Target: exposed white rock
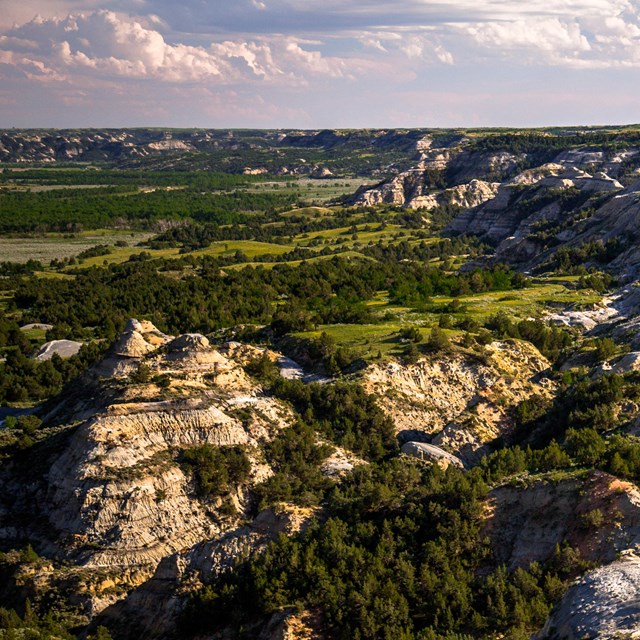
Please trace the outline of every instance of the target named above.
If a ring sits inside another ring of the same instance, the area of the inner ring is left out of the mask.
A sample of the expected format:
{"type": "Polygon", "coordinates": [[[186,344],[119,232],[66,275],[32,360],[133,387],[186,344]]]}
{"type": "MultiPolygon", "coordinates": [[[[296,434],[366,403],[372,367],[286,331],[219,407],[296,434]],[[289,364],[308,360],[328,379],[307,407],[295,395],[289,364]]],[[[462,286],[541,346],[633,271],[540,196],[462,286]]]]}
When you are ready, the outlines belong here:
{"type": "MultiPolygon", "coordinates": [[[[171,341],[150,323],[131,320],[103,362],[88,370],[49,412],[47,419],[78,426],[67,431],[68,438],[63,451],[51,462],[38,515],[49,520],[48,548],[53,552],[63,549],[87,567],[110,567],[115,571],[135,568],[141,576],[148,575],[163,556],[217,535],[236,521],[220,519],[216,503],[208,503],[195,496],[190,475],[178,463],[180,449],[207,444],[214,446],[243,445],[252,465],[249,483],[262,481],[273,472],[264,462],[260,447],[293,420],[290,408],[266,394],[244,372],[241,359],[227,358],[212,348],[206,336],[188,333],[171,341]],[[126,374],[144,364],[151,373],[148,382],[125,378],[126,374]],[[168,377],[169,385],[158,385],[150,378],[157,373],[168,377]]],[[[236,487],[229,497],[242,514],[246,488],[236,487]]],[[[0,512],[0,535],[11,535],[13,523],[4,522],[0,512]]],[[[236,347],[235,353],[242,354],[244,350],[236,347]]]]}
{"type": "Polygon", "coordinates": [[[24,331],[33,330],[39,330],[48,331],[53,329],[53,325],[49,324],[39,323],[30,323],[20,327],[20,330],[24,331]]]}
{"type": "Polygon", "coordinates": [[[488,358],[484,362],[472,357],[456,353],[434,358],[423,358],[413,365],[406,365],[394,360],[369,366],[363,374],[363,383],[366,389],[379,395],[381,406],[393,420],[396,431],[403,440],[420,440],[419,435],[430,434],[432,443],[460,457],[465,463],[475,461],[485,450],[485,444],[509,430],[513,423],[507,408],[534,394],[548,395],[553,386],[549,380],[539,378],[539,374],[549,368],[549,363],[531,344],[521,341],[493,342],[487,349],[488,358]]]}
{"type": "Polygon", "coordinates": [[[586,638],[597,638],[603,640],[618,638],[640,638],[640,557],[629,551],[619,559],[586,575],[570,588],[557,608],[552,612],[543,630],[538,636],[539,640],[582,640],[586,638]]]}
{"type": "Polygon", "coordinates": [[[171,338],[158,330],[153,324],[148,321],[139,321],[135,319],[131,319],[127,323],[124,330],[111,348],[112,353],[121,356],[136,358],[142,357],[156,350],[158,346],[166,342],[171,338]]]}
{"type": "Polygon", "coordinates": [[[48,342],[41,346],[35,356],[35,360],[42,361],[49,360],[56,354],[63,358],[69,358],[77,354],[80,350],[83,344],[83,343],[75,341],[63,339],[64,340],[55,340],[48,342]]]}
{"type": "Polygon", "coordinates": [[[563,165],[556,163],[547,163],[535,168],[526,170],[519,174],[509,182],[509,184],[531,186],[550,176],[558,176],[564,169],[563,165]]]}
{"type": "Polygon", "coordinates": [[[344,476],[351,472],[356,465],[366,464],[366,462],[352,453],[340,447],[336,447],[330,456],[324,460],[321,466],[321,472],[328,477],[339,478],[344,476]]]}
{"type": "Polygon", "coordinates": [[[168,362],[194,365],[215,366],[215,370],[221,369],[227,369],[231,366],[228,359],[212,348],[207,338],[200,334],[190,333],[177,337],[166,345],[167,354],[166,358],[168,362]]]}
{"type": "Polygon", "coordinates": [[[640,371],[640,351],[635,351],[625,354],[611,363],[611,372],[621,374],[633,371],[640,371]]]}
{"type": "Polygon", "coordinates": [[[494,182],[489,182],[475,179],[467,183],[448,189],[443,192],[443,199],[463,208],[469,208],[477,206],[495,197],[498,191],[500,183],[494,182]]]}
{"type": "Polygon", "coordinates": [[[194,147],[190,144],[186,142],[169,138],[169,139],[162,140],[157,142],[149,143],[146,147],[155,151],[195,151],[194,147]]]}
{"type": "MultiPolygon", "coordinates": [[[[305,529],[317,513],[317,509],[296,507],[292,505],[283,504],[274,508],[263,511],[252,521],[209,541],[200,543],[166,558],[161,562],[152,578],[133,591],[128,597],[105,612],[102,621],[106,621],[110,627],[117,630],[124,620],[133,625],[143,637],[167,637],[175,628],[175,622],[188,604],[189,592],[183,585],[194,587],[211,580],[234,567],[239,557],[246,557],[263,551],[268,543],[280,534],[292,535],[305,529]]],[[[127,629],[127,637],[131,637],[131,629],[127,629]]]]}
{"type": "Polygon", "coordinates": [[[439,447],[423,442],[406,442],[401,448],[402,453],[424,460],[446,465],[452,464],[460,468],[464,468],[464,464],[460,459],[439,447]]]}
{"type": "Polygon", "coordinates": [[[434,191],[433,187],[428,181],[426,172],[418,168],[402,173],[379,185],[363,190],[356,198],[356,203],[371,206],[385,203],[398,205],[414,209],[422,208],[431,209],[444,202],[450,203],[465,208],[474,207],[494,197],[500,184],[476,179],[439,192],[434,191]]]}
{"type": "Polygon", "coordinates": [[[597,326],[598,322],[593,318],[589,312],[575,311],[567,311],[560,313],[552,313],[547,316],[548,320],[557,325],[561,325],[569,327],[576,327],[588,331],[597,326]]]}

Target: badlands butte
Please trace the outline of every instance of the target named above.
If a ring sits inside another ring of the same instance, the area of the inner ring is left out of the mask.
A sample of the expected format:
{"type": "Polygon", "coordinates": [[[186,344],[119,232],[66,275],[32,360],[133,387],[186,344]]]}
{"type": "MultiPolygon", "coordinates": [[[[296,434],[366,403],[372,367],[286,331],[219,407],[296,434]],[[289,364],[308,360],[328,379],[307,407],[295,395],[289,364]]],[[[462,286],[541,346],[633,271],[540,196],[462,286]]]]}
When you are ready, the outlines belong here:
{"type": "Polygon", "coordinates": [[[4,130],[0,136],[0,638],[180,639],[565,639],[640,638],[640,127],[528,130],[4,130]]]}

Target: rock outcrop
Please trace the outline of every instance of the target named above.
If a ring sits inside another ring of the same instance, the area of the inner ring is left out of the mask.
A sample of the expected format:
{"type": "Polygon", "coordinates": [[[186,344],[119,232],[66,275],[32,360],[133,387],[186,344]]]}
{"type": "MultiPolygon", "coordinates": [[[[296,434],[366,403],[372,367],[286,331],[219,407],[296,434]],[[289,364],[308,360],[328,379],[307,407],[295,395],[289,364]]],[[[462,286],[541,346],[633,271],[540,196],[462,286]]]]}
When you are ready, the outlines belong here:
{"type": "Polygon", "coordinates": [[[42,345],[35,354],[34,358],[39,361],[49,360],[53,357],[54,353],[63,358],[69,358],[77,354],[80,350],[82,346],[81,342],[66,340],[53,340],[42,345]]]}
{"type": "Polygon", "coordinates": [[[303,508],[282,504],[276,508],[264,511],[248,524],[239,527],[214,540],[200,543],[187,550],[169,556],[162,561],[152,577],[129,594],[127,598],[106,609],[97,619],[96,623],[104,623],[117,632],[119,638],[164,638],[175,630],[175,626],[187,605],[190,591],[214,579],[226,571],[232,570],[238,560],[260,552],[280,534],[292,535],[305,529],[317,513],[317,509],[303,508]]]}
{"type": "Polygon", "coordinates": [[[541,633],[536,636],[537,640],[579,640],[590,639],[611,640],[624,638],[631,639],[640,638],[640,558],[631,550],[614,562],[589,573],[571,587],[551,615],[541,633]]]}
{"type": "MultiPolygon", "coordinates": [[[[245,374],[240,361],[217,352],[203,335],[188,334],[171,339],[148,322],[131,320],[103,360],[90,369],[52,407],[45,420],[58,424],[64,445],[60,451],[33,453],[35,463],[44,468],[41,477],[34,476],[28,486],[17,477],[5,476],[0,483],[0,504],[12,500],[12,511],[0,509],[0,541],[9,545],[28,537],[54,557],[63,557],[88,571],[107,571],[107,576],[127,575],[129,588],[151,576],[161,559],[203,541],[219,538],[226,530],[234,528],[247,508],[247,488],[271,475],[260,448],[292,420],[291,409],[269,396],[245,374]],[[182,449],[206,444],[211,446],[242,445],[251,463],[250,478],[244,485],[232,488],[227,498],[237,515],[222,509],[223,499],[201,499],[196,493],[191,473],[179,463],[182,449]]],[[[91,603],[94,612],[121,595],[91,603]]]]}
{"type": "Polygon", "coordinates": [[[515,481],[492,490],[489,495],[486,514],[486,532],[491,538],[497,561],[512,570],[518,567],[526,567],[532,562],[544,563],[552,558],[558,545],[569,545],[585,560],[599,564],[612,562],[619,553],[640,543],[640,491],[633,484],[619,480],[606,473],[595,471],[583,474],[569,474],[563,479],[539,479],[533,482],[524,476],[520,483],[515,481]]]}
{"type": "Polygon", "coordinates": [[[430,174],[421,169],[415,169],[398,175],[376,187],[363,189],[353,197],[353,204],[368,206],[375,206],[381,204],[391,204],[413,209],[432,209],[441,204],[445,203],[465,208],[477,206],[495,197],[499,183],[491,182],[475,179],[448,189],[438,190],[429,181],[430,174]]]}
{"type": "Polygon", "coordinates": [[[488,451],[488,444],[499,436],[507,434],[513,425],[508,408],[535,394],[546,396],[552,392],[553,384],[542,375],[551,365],[530,343],[519,341],[493,342],[487,347],[485,360],[471,354],[453,353],[440,357],[424,358],[414,365],[405,365],[395,361],[369,367],[363,374],[364,388],[381,396],[381,406],[393,419],[399,438],[406,442],[429,442],[459,457],[466,463],[473,463],[488,451]]]}
{"type": "Polygon", "coordinates": [[[464,468],[464,464],[460,459],[438,447],[422,442],[410,442],[405,443],[401,448],[402,453],[406,454],[424,461],[432,462],[445,468],[452,464],[460,468],[464,468]]]}
{"type": "Polygon", "coordinates": [[[518,567],[527,567],[534,562],[543,564],[554,558],[559,549],[569,549],[584,561],[603,566],[586,574],[571,586],[549,617],[542,631],[536,636],[537,640],[568,640],[628,638],[640,637],[640,561],[635,552],[640,546],[640,492],[636,486],[599,471],[566,474],[565,478],[539,478],[533,482],[524,475],[519,483],[515,480],[490,492],[485,513],[485,533],[490,537],[496,562],[504,565],[511,571],[518,567]]]}

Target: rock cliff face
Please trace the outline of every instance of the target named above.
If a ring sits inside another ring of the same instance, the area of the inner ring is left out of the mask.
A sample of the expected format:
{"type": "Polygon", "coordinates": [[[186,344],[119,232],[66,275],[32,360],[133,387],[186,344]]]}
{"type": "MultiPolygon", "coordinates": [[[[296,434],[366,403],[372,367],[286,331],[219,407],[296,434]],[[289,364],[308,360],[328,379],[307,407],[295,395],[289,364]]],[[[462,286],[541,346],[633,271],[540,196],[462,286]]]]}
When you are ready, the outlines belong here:
{"type": "Polygon", "coordinates": [[[462,143],[462,136],[423,129],[311,130],[248,130],[244,131],[211,129],[187,130],[135,129],[78,129],[56,130],[48,129],[0,130],[0,162],[119,161],[131,158],[181,153],[293,148],[345,152],[362,149],[379,152],[388,150],[438,164],[440,155],[447,155],[447,149],[462,143]]]}
{"type": "Polygon", "coordinates": [[[448,227],[451,233],[470,233],[495,246],[496,260],[517,263],[529,269],[548,261],[559,248],[578,248],[587,243],[597,242],[603,245],[609,242],[616,243],[616,253],[603,258],[611,269],[626,279],[636,278],[640,257],[635,239],[640,218],[640,181],[625,187],[601,172],[592,175],[574,169],[530,183],[514,182],[498,187],[495,198],[461,213],[448,227]]]}
{"type": "Polygon", "coordinates": [[[486,532],[492,539],[497,561],[511,569],[526,567],[532,562],[544,563],[552,557],[557,545],[568,544],[586,560],[599,564],[612,562],[618,554],[640,543],[640,491],[630,483],[621,481],[608,474],[596,471],[559,480],[541,480],[528,484],[525,477],[520,485],[516,482],[491,490],[487,507],[486,532]],[[589,517],[597,509],[603,520],[593,523],[589,517]]]}
{"type": "Polygon", "coordinates": [[[126,598],[102,612],[95,623],[105,623],[122,638],[163,638],[175,632],[176,624],[186,607],[190,591],[215,578],[225,571],[232,570],[239,558],[258,553],[280,534],[293,535],[305,529],[318,510],[300,508],[284,504],[275,509],[270,509],[261,513],[250,523],[239,527],[214,540],[200,543],[186,550],[166,557],[159,565],[152,577],[129,594],[126,598]]]}
{"type": "Polygon", "coordinates": [[[372,187],[362,187],[349,202],[370,206],[386,204],[416,209],[432,209],[440,205],[455,205],[462,210],[445,230],[452,234],[470,234],[495,247],[495,260],[517,264],[528,271],[551,259],[559,247],[576,247],[595,241],[605,244],[610,241],[618,243],[617,255],[606,257],[611,269],[625,278],[635,278],[640,262],[638,244],[635,240],[640,219],[640,182],[632,182],[637,177],[640,154],[636,147],[616,152],[571,148],[538,156],[500,151],[478,151],[468,140],[462,139],[447,147],[439,148],[433,145],[421,149],[419,159],[414,167],[372,187]]]}
{"type": "Polygon", "coordinates": [[[455,354],[434,358],[424,358],[414,365],[406,366],[394,361],[371,367],[364,372],[364,387],[382,397],[380,404],[393,419],[400,439],[404,441],[428,441],[460,457],[466,463],[476,462],[488,449],[488,443],[509,431],[513,425],[508,409],[533,394],[550,395],[554,385],[542,375],[550,366],[548,361],[529,343],[519,341],[493,342],[487,349],[487,359],[483,361],[470,355],[455,354]]]}
{"type": "Polygon", "coordinates": [[[437,192],[429,181],[429,176],[421,168],[402,173],[373,189],[365,188],[354,197],[353,203],[358,205],[371,206],[382,204],[390,204],[415,209],[423,208],[430,209],[444,203],[450,204],[464,208],[477,206],[495,196],[499,183],[491,183],[476,179],[472,179],[469,183],[463,184],[437,192]]]}
{"type": "Polygon", "coordinates": [[[556,163],[518,174],[513,180],[503,184],[497,189],[495,198],[478,207],[470,209],[458,217],[450,226],[452,232],[470,232],[497,244],[512,235],[511,241],[526,238],[538,222],[560,222],[567,212],[562,206],[562,191],[584,192],[585,197],[575,199],[582,203],[587,202],[589,194],[603,194],[621,191],[624,187],[617,181],[600,172],[593,176],[573,167],[565,168],[556,163]]]}
{"type": "Polygon", "coordinates": [[[37,459],[45,468],[40,479],[35,476],[27,487],[8,470],[0,485],[2,502],[11,501],[13,506],[0,513],[0,540],[9,545],[25,538],[40,541],[41,547],[55,556],[64,557],[88,571],[107,571],[115,576],[127,574],[129,587],[151,576],[162,558],[233,529],[247,506],[247,488],[272,473],[262,461],[261,446],[292,421],[291,410],[275,399],[264,395],[260,387],[247,377],[239,362],[214,350],[203,335],[189,334],[173,339],[146,322],[131,321],[103,361],[88,371],[76,385],[76,391],[62,397],[46,418],[72,426],[61,427],[62,451],[37,459]],[[242,445],[251,460],[250,478],[246,485],[235,487],[229,497],[238,516],[221,509],[222,500],[201,500],[196,494],[191,475],[178,462],[182,449],[205,444],[214,446],[242,445]]]}
{"type": "Polygon", "coordinates": [[[636,486],[602,472],[594,472],[570,475],[563,479],[540,479],[531,484],[523,477],[521,485],[515,482],[492,490],[487,504],[485,532],[491,538],[497,561],[512,570],[518,567],[526,567],[532,562],[544,563],[554,556],[555,549],[568,545],[583,559],[601,567],[588,573],[572,585],[549,617],[542,631],[535,637],[539,640],[582,640],[586,638],[636,638],[640,624],[640,560],[636,554],[640,540],[640,492],[636,486]]]}

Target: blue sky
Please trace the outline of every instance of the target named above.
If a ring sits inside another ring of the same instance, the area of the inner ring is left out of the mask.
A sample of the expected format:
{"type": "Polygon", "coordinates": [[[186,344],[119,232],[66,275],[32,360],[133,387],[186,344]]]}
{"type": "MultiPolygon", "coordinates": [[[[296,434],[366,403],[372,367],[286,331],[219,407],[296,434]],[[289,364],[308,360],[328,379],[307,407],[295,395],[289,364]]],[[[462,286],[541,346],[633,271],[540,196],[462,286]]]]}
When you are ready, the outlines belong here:
{"type": "Polygon", "coordinates": [[[500,0],[399,0],[395,2],[360,0],[135,0],[0,0],[0,127],[174,126],[318,128],[322,127],[523,126],[578,124],[616,124],[640,122],[640,0],[559,0],[555,2],[500,0]]]}

